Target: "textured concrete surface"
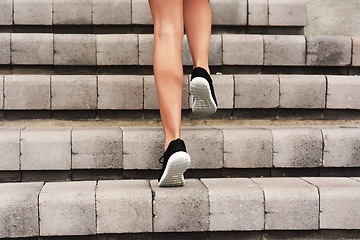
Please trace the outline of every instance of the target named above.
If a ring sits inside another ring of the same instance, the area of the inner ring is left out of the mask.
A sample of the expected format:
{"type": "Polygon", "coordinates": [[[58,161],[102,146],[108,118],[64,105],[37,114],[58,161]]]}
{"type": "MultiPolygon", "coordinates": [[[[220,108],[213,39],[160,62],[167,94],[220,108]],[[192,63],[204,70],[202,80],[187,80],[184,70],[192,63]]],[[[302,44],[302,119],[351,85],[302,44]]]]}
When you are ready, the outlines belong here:
{"type": "Polygon", "coordinates": [[[0,3],[0,24],[3,25],[12,25],[13,23],[13,0],[2,0],[0,3]]]}
{"type": "Polygon", "coordinates": [[[66,127],[58,128],[51,128],[43,127],[41,128],[26,128],[21,133],[21,154],[20,158],[21,164],[21,170],[69,170],[71,167],[71,128],[66,127]]]}
{"type": "Polygon", "coordinates": [[[93,20],[93,24],[100,25],[104,24],[114,25],[131,24],[131,1],[127,0],[92,0],[92,8],[93,14],[92,16],[93,20]]]}
{"type": "Polygon", "coordinates": [[[19,127],[14,127],[10,128],[0,128],[0,160],[1,158],[0,165],[0,170],[11,171],[19,171],[20,169],[20,133],[23,128],[19,127]]]}
{"type": "Polygon", "coordinates": [[[152,193],[148,180],[122,180],[120,181],[99,181],[96,192],[97,225],[97,234],[107,233],[129,233],[152,232],[152,193]]]}
{"type": "Polygon", "coordinates": [[[272,134],[270,130],[258,128],[250,128],[242,127],[244,128],[234,127],[221,127],[224,137],[224,168],[258,168],[271,167],[273,163],[272,162],[273,149],[272,134]]]}
{"type": "Polygon", "coordinates": [[[96,127],[98,128],[90,127],[76,127],[72,129],[72,169],[119,169],[123,167],[122,160],[122,132],[120,128],[116,126],[112,127],[96,127]]]}
{"type": "Polygon", "coordinates": [[[303,178],[307,181],[314,185],[319,189],[320,199],[320,229],[360,229],[360,182],[346,178],[303,178]]]}
{"type": "Polygon", "coordinates": [[[0,64],[10,64],[10,33],[0,33],[0,64]]]}
{"type": "Polygon", "coordinates": [[[360,36],[356,36],[358,37],[352,37],[352,48],[353,46],[352,55],[352,66],[360,66],[360,36]]]}
{"type": "Polygon", "coordinates": [[[305,26],[307,23],[307,13],[306,0],[294,0],[290,1],[286,0],[269,0],[269,26],[305,26]]]}
{"type": "Polygon", "coordinates": [[[14,0],[14,23],[21,25],[52,25],[52,1],[36,0],[14,0]]]}
{"type": "Polygon", "coordinates": [[[268,1],[266,0],[248,0],[248,25],[255,26],[265,26],[269,25],[269,17],[268,13],[269,13],[268,5],[268,1]]]}
{"type": "Polygon", "coordinates": [[[210,215],[210,231],[252,231],[264,229],[264,200],[263,191],[259,186],[249,179],[245,178],[231,179],[202,179],[201,180],[205,185],[209,193],[210,215]]]}
{"type": "Polygon", "coordinates": [[[78,182],[75,181],[71,182],[50,182],[46,183],[41,192],[39,198],[40,236],[55,236],[88,235],[92,235],[96,234],[95,193],[96,181],[84,181],[78,182]]]}
{"type": "Polygon", "coordinates": [[[246,25],[247,23],[247,1],[245,0],[210,0],[211,7],[212,11],[212,23],[216,25],[246,25]],[[223,13],[226,12],[226,14],[223,13]]]}
{"type": "Polygon", "coordinates": [[[184,187],[160,188],[158,186],[158,182],[155,180],[150,181],[153,194],[153,232],[201,232],[209,230],[209,218],[210,216],[208,191],[204,185],[199,180],[191,179],[187,179],[184,187]]]}
{"type": "Polygon", "coordinates": [[[131,6],[132,16],[132,24],[153,24],[151,13],[148,1],[146,0],[133,0],[131,1],[132,7],[131,6]]]}
{"type": "Polygon", "coordinates": [[[234,107],[234,79],[233,75],[211,75],[211,77],[213,81],[214,90],[218,105],[217,106],[218,109],[233,109],[234,107]]]}
{"type": "Polygon", "coordinates": [[[298,178],[253,178],[252,180],[259,184],[263,189],[265,197],[265,230],[303,230],[318,229],[319,225],[319,197],[317,188],[298,178]]]}
{"type": "Polygon", "coordinates": [[[4,80],[5,76],[1,75],[0,76],[0,92],[2,92],[3,94],[2,98],[1,96],[0,99],[0,109],[2,110],[4,109],[4,80]]]}
{"type": "Polygon", "coordinates": [[[92,0],[79,0],[75,1],[71,0],[53,0],[53,24],[70,25],[81,25],[92,24],[92,0]]]}
{"type": "Polygon", "coordinates": [[[332,109],[360,109],[360,98],[358,98],[358,94],[360,90],[360,76],[327,76],[328,89],[327,94],[327,108],[332,109]]]}
{"type": "Polygon", "coordinates": [[[38,208],[38,195],[43,185],[42,181],[32,183],[0,183],[0,190],[1,194],[0,203],[1,208],[0,215],[0,238],[11,238],[34,237],[39,235],[38,208]]]}

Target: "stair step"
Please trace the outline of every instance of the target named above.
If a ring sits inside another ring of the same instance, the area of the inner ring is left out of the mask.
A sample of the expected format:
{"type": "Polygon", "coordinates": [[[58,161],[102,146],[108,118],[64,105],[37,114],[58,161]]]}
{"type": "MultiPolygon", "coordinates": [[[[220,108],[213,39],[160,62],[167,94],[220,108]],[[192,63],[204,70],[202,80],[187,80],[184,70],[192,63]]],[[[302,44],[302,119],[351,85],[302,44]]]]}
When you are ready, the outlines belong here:
{"type": "MultiPolygon", "coordinates": [[[[147,0],[109,0],[105,1],[97,0],[68,1],[58,0],[32,0],[28,1],[14,0],[5,0],[1,2],[0,21],[0,25],[6,26],[17,25],[42,25],[46,26],[59,25],[153,25],[149,4],[147,0]]],[[[306,0],[289,1],[283,0],[258,1],[236,0],[225,1],[219,0],[211,0],[210,2],[212,9],[213,21],[213,25],[252,26],[305,26],[307,21],[306,6],[306,0]]]]}
{"type": "Polygon", "coordinates": [[[314,234],[323,229],[352,230],[360,230],[360,178],[266,178],[186,179],[185,187],[169,188],[159,188],[156,180],[125,180],[60,182],[0,183],[1,195],[0,206],[8,206],[0,211],[0,238],[15,238],[57,236],[91,236],[104,234],[185,232],[206,233],[226,231],[235,232],[256,231],[261,235],[268,231],[310,231],[314,234]]]}

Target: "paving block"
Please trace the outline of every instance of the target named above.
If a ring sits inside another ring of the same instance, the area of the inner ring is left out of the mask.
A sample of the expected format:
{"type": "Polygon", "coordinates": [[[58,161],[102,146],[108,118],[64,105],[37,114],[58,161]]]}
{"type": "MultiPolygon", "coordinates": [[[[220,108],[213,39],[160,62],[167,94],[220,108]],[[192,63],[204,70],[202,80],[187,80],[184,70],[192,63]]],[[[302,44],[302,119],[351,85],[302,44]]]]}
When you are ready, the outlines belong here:
{"type": "Polygon", "coordinates": [[[92,2],[93,20],[93,24],[98,25],[106,24],[107,25],[127,25],[131,24],[131,0],[93,0],[92,2]]]}
{"type": "Polygon", "coordinates": [[[139,65],[153,65],[154,45],[154,35],[152,34],[139,34],[138,39],[139,37],[139,65]]]}
{"type": "Polygon", "coordinates": [[[304,36],[288,35],[264,35],[264,65],[287,66],[304,66],[305,64],[306,45],[304,36]]]}
{"type": "Polygon", "coordinates": [[[268,5],[268,0],[248,0],[248,25],[253,26],[265,26],[269,25],[268,5]]]}
{"type": "Polygon", "coordinates": [[[52,1],[36,0],[14,0],[14,23],[18,25],[52,25],[52,1]]]}
{"type": "Polygon", "coordinates": [[[79,0],[75,1],[71,0],[53,0],[53,24],[58,25],[85,25],[92,24],[92,0],[79,0]]]}
{"type": "Polygon", "coordinates": [[[50,65],[54,64],[53,52],[54,48],[53,41],[53,34],[49,33],[11,33],[11,60],[12,64],[17,64],[40,65],[50,65]]]}
{"type": "Polygon", "coordinates": [[[314,185],[318,188],[320,197],[320,229],[360,229],[360,183],[348,178],[323,177],[321,178],[309,177],[303,179],[314,185]]]}
{"type": "Polygon", "coordinates": [[[263,36],[259,35],[250,35],[228,34],[223,34],[223,64],[228,65],[263,65],[263,59],[264,61],[263,52],[263,36]]]}
{"type": "Polygon", "coordinates": [[[358,96],[360,89],[360,76],[327,76],[328,91],[327,92],[327,108],[332,109],[360,109],[360,100],[358,96]]]}
{"type": "Polygon", "coordinates": [[[123,167],[122,160],[122,130],[118,127],[74,127],[72,131],[72,169],[119,169],[123,167]]]}
{"type": "Polygon", "coordinates": [[[70,182],[47,182],[40,193],[39,200],[40,230],[40,236],[51,236],[92,235],[96,234],[96,224],[95,201],[95,197],[96,181],[74,181],[70,182]]]}
{"type": "Polygon", "coordinates": [[[290,1],[286,0],[269,0],[269,26],[306,26],[307,22],[307,13],[306,0],[294,0],[290,1]]]}
{"type": "Polygon", "coordinates": [[[219,129],[208,127],[183,127],[182,129],[181,138],[185,141],[187,151],[191,157],[191,163],[189,167],[191,169],[217,169],[223,167],[223,162],[224,144],[222,131],[219,129]]]}
{"type": "Polygon", "coordinates": [[[360,167],[360,128],[350,128],[321,128],[323,135],[324,140],[324,144],[323,167],[360,167]]]}
{"type": "Polygon", "coordinates": [[[253,178],[252,180],[262,187],[265,195],[265,230],[317,230],[319,227],[319,197],[317,188],[299,178],[253,178]]]}
{"type": "MultiPolygon", "coordinates": [[[[157,92],[155,80],[154,76],[144,76],[144,109],[159,109],[159,105],[157,92]]],[[[182,109],[189,109],[189,85],[188,81],[189,77],[185,75],[184,76],[183,81],[182,96],[182,109]]]]}
{"type": "Polygon", "coordinates": [[[0,33],[0,64],[10,64],[10,33],[0,33]]]}
{"type": "Polygon", "coordinates": [[[98,109],[143,109],[143,77],[136,75],[98,75],[98,109]]]}
{"type": "Polygon", "coordinates": [[[70,170],[71,166],[71,128],[65,127],[29,127],[21,132],[21,143],[20,156],[21,170],[70,170]]]}
{"type": "Polygon", "coordinates": [[[233,75],[211,75],[213,82],[214,89],[218,105],[217,108],[220,109],[233,109],[234,107],[234,79],[233,75]]]}
{"type": "Polygon", "coordinates": [[[360,182],[360,177],[355,177],[351,178],[353,179],[360,182]]]}
{"type": "Polygon", "coordinates": [[[251,180],[247,178],[233,178],[231,179],[222,178],[218,179],[201,179],[208,190],[210,207],[210,231],[249,231],[264,230],[264,201],[263,190],[251,180]]]}
{"type": "Polygon", "coordinates": [[[9,110],[33,110],[50,109],[50,75],[4,75],[4,109],[9,110]]]}
{"type": "Polygon", "coordinates": [[[209,217],[210,213],[209,208],[209,200],[208,191],[204,185],[197,179],[187,179],[184,187],[160,188],[157,181],[155,180],[150,181],[153,194],[153,232],[203,232],[209,230],[209,217]]]}
{"type": "Polygon", "coordinates": [[[326,80],[325,76],[321,75],[280,75],[280,108],[293,108],[300,109],[298,108],[309,109],[315,108],[320,109],[324,109],[326,104],[326,80]]]}
{"type": "Polygon", "coordinates": [[[97,65],[138,65],[139,60],[138,39],[138,34],[107,34],[105,35],[96,35],[97,60],[97,65]]]}
{"type": "Polygon", "coordinates": [[[122,233],[133,233],[152,232],[152,193],[148,180],[118,180],[116,181],[99,181],[96,192],[97,227],[97,234],[122,233]]]}
{"type": "Polygon", "coordinates": [[[13,25],[13,0],[2,0],[0,3],[0,25],[13,25]]]}
{"type": "Polygon", "coordinates": [[[1,194],[0,203],[1,208],[0,215],[0,238],[22,238],[39,236],[38,209],[38,195],[43,185],[43,182],[35,182],[31,183],[0,183],[0,190],[1,194]]]}
{"type": "Polygon", "coordinates": [[[279,107],[279,77],[276,75],[234,75],[235,83],[235,108],[275,108],[279,107]]]}
{"type": "Polygon", "coordinates": [[[21,132],[23,128],[21,127],[3,127],[5,128],[0,128],[0,168],[1,171],[19,171],[20,169],[20,132],[21,132]]]}
{"type": "Polygon", "coordinates": [[[353,37],[352,38],[352,66],[360,66],[360,36],[355,36],[353,37]]]}
{"type": "Polygon", "coordinates": [[[149,4],[147,0],[132,0],[132,24],[140,24],[145,25],[145,24],[149,25],[153,24],[153,22],[149,4]]]}
{"type": "Polygon", "coordinates": [[[322,166],[322,147],[323,143],[321,130],[317,129],[302,127],[280,127],[276,128],[272,127],[271,128],[273,136],[273,149],[274,153],[273,158],[273,162],[275,167],[291,168],[310,167],[318,167],[322,166]]]}
{"type": "Polygon", "coordinates": [[[307,36],[307,49],[306,66],[349,66],[351,62],[351,50],[352,46],[351,41],[351,37],[347,36],[307,36]]]}
{"type": "Polygon", "coordinates": [[[241,26],[247,25],[247,0],[210,0],[211,7],[212,11],[212,24],[217,25],[243,25],[241,26]]]}
{"type": "Polygon", "coordinates": [[[96,39],[95,35],[91,34],[54,34],[54,65],[96,65],[96,39]]]}
{"type": "Polygon", "coordinates": [[[51,78],[51,109],[63,110],[76,109],[97,109],[97,81],[96,76],[92,75],[52,75],[51,78]]]}
{"type": "Polygon", "coordinates": [[[4,109],[4,80],[5,76],[1,75],[0,76],[0,92],[2,92],[3,93],[1,97],[0,98],[0,108],[1,110],[4,109]]]}
{"type": "Polygon", "coordinates": [[[250,128],[228,127],[221,127],[224,137],[224,168],[266,168],[272,167],[273,148],[272,133],[270,130],[258,128],[250,128]]]}

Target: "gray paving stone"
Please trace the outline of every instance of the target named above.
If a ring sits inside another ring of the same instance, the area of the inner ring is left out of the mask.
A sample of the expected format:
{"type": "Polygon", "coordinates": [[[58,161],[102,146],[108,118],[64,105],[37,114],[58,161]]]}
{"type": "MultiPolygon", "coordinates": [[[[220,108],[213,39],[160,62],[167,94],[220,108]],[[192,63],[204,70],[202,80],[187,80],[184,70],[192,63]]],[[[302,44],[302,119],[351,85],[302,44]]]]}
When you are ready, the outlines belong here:
{"type": "Polygon", "coordinates": [[[359,229],[360,215],[360,183],[348,178],[337,178],[333,177],[325,178],[314,178],[302,178],[305,180],[313,184],[319,189],[320,201],[320,229],[359,229]]]}
{"type": "Polygon", "coordinates": [[[352,52],[352,66],[360,66],[360,36],[356,36],[352,37],[352,45],[353,43],[352,52]]]}
{"type": "Polygon", "coordinates": [[[132,0],[132,24],[153,24],[153,22],[149,4],[147,0],[132,0]]]}
{"type": "Polygon", "coordinates": [[[14,23],[20,25],[52,25],[52,1],[36,0],[14,0],[14,23]]]}
{"type": "Polygon", "coordinates": [[[221,127],[224,137],[224,168],[259,168],[272,167],[273,144],[272,137],[272,132],[266,129],[256,128],[225,127],[221,127]]]}
{"type": "Polygon", "coordinates": [[[264,35],[264,65],[287,66],[305,66],[306,50],[305,36],[289,35],[264,35]]]}
{"type": "Polygon", "coordinates": [[[317,188],[298,178],[253,178],[252,180],[259,184],[263,189],[265,197],[265,230],[310,230],[312,229],[317,230],[319,227],[319,197],[317,188]]]}
{"type": "Polygon", "coordinates": [[[4,109],[9,110],[31,110],[50,109],[50,75],[4,75],[4,109]]]}
{"type": "Polygon", "coordinates": [[[0,25],[13,25],[13,0],[2,0],[0,3],[0,25]]]}
{"type": "Polygon", "coordinates": [[[213,82],[214,89],[218,105],[217,106],[218,109],[233,109],[234,107],[234,79],[233,75],[211,75],[213,82]]]}
{"type": "Polygon", "coordinates": [[[21,170],[70,170],[71,166],[71,128],[65,127],[29,127],[21,132],[21,154],[20,156],[21,170]]]}
{"type": "Polygon", "coordinates": [[[324,139],[323,167],[360,167],[360,128],[323,128],[322,131],[324,139]]]}
{"type": "Polygon", "coordinates": [[[72,169],[118,169],[123,167],[122,160],[122,132],[119,127],[113,126],[115,127],[74,127],[72,131],[72,169]]]}
{"type": "Polygon", "coordinates": [[[268,1],[266,0],[248,0],[248,25],[253,26],[265,26],[269,25],[268,5],[268,1]]]}
{"type": "Polygon", "coordinates": [[[351,178],[353,179],[360,182],[360,177],[355,177],[351,178]]]}
{"type": "Polygon", "coordinates": [[[0,93],[2,93],[2,96],[0,98],[0,109],[4,109],[4,80],[5,76],[1,75],[0,76],[0,93]]]}
{"type": "Polygon", "coordinates": [[[97,60],[97,65],[138,65],[139,61],[138,38],[138,34],[108,34],[104,35],[96,35],[97,60]]]}
{"type": "Polygon", "coordinates": [[[284,127],[274,128],[268,127],[272,130],[273,138],[273,149],[274,153],[273,158],[273,162],[275,167],[293,168],[306,167],[317,167],[322,166],[322,144],[323,144],[321,131],[317,129],[302,127],[297,128],[291,127],[284,127]]]}
{"type": "Polygon", "coordinates": [[[351,37],[345,36],[307,36],[307,49],[306,66],[346,66],[350,65],[351,61],[351,37]]]}
{"type": "Polygon", "coordinates": [[[21,127],[3,127],[5,128],[0,128],[0,168],[1,171],[19,171],[20,169],[20,133],[23,128],[21,127]]]}
{"type": "MultiPolygon", "coordinates": [[[[159,109],[158,97],[157,92],[155,80],[154,76],[144,76],[144,109],[159,109]]],[[[182,92],[182,109],[189,109],[189,85],[188,81],[189,77],[190,76],[184,75],[183,85],[182,92]]]]}
{"type": "Polygon", "coordinates": [[[143,109],[143,95],[144,97],[143,88],[143,77],[136,75],[98,75],[98,109],[143,109]]]}
{"type": "Polygon", "coordinates": [[[121,25],[125,24],[126,25],[131,24],[131,0],[93,0],[92,2],[93,20],[93,24],[100,25],[104,24],[111,25],[121,25]]]}
{"type": "Polygon", "coordinates": [[[92,0],[79,0],[75,1],[71,0],[53,0],[53,24],[58,25],[83,25],[92,24],[92,0]]]}
{"type": "Polygon", "coordinates": [[[290,1],[286,0],[269,0],[269,26],[305,26],[307,23],[307,15],[306,0],[294,0],[290,1]]]}
{"type": "Polygon", "coordinates": [[[309,109],[315,108],[320,109],[324,109],[326,104],[325,100],[326,98],[326,80],[325,76],[321,75],[280,75],[280,107],[285,108],[293,108],[300,109],[298,108],[309,109]]]}
{"type": "Polygon", "coordinates": [[[210,217],[210,231],[249,231],[264,230],[264,200],[263,191],[259,186],[249,179],[245,178],[229,179],[224,178],[220,179],[200,179],[205,185],[209,193],[210,217]]]}
{"type": "Polygon", "coordinates": [[[155,180],[150,181],[153,194],[153,232],[203,232],[209,230],[209,200],[207,188],[199,180],[191,179],[187,179],[184,187],[162,188],[158,188],[158,182],[155,180]]]}
{"type": "Polygon", "coordinates": [[[122,233],[131,233],[152,232],[152,193],[148,180],[118,180],[116,181],[99,181],[96,192],[97,229],[97,234],[122,233]]]}
{"type": "Polygon", "coordinates": [[[1,194],[0,203],[1,208],[0,215],[0,238],[22,238],[39,236],[38,211],[38,196],[43,184],[42,182],[36,182],[32,183],[0,183],[0,190],[1,194]]]}
{"type": "Polygon", "coordinates": [[[360,76],[327,76],[328,91],[327,92],[327,108],[332,109],[360,109],[360,99],[358,98],[358,94],[360,90],[360,76]]]}
{"type": "Polygon", "coordinates": [[[95,197],[96,181],[81,181],[79,182],[73,181],[71,182],[47,182],[40,193],[39,200],[40,234],[42,236],[51,236],[92,235],[96,234],[96,224],[95,201],[95,197]]]}
{"type": "Polygon", "coordinates": [[[11,60],[12,64],[17,64],[40,65],[50,65],[54,64],[53,52],[54,48],[53,41],[53,34],[49,33],[11,33],[11,60]]]}
{"type": "Polygon", "coordinates": [[[215,25],[247,25],[247,0],[210,0],[211,7],[212,11],[212,23],[215,25]]]}
{"type": "Polygon", "coordinates": [[[0,64],[10,64],[10,33],[0,33],[0,64]]]}
{"type": "Polygon", "coordinates": [[[54,65],[96,65],[96,39],[95,35],[91,34],[54,34],[54,65]]]}
{"type": "Polygon", "coordinates": [[[51,109],[63,110],[76,109],[97,109],[97,81],[96,76],[92,75],[52,75],[51,78],[51,109]]]}
{"type": "Polygon", "coordinates": [[[234,75],[235,83],[235,108],[275,108],[279,107],[280,102],[279,87],[279,77],[276,75],[234,75]]]}
{"type": "Polygon", "coordinates": [[[223,34],[223,64],[228,65],[263,65],[264,58],[263,53],[263,36],[259,35],[250,35],[228,34],[223,34]]]}
{"type": "Polygon", "coordinates": [[[152,34],[139,34],[138,39],[139,37],[139,65],[153,65],[154,45],[154,35],[152,34]]]}

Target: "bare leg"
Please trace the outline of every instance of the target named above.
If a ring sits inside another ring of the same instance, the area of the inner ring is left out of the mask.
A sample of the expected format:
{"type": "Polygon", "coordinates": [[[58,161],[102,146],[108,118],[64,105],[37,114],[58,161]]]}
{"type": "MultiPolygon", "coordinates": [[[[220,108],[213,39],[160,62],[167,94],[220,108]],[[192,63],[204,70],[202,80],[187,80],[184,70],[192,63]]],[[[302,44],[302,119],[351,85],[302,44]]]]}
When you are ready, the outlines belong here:
{"type": "Polygon", "coordinates": [[[184,21],[187,38],[190,48],[193,60],[193,68],[198,67],[202,67],[210,73],[208,62],[211,34],[212,17],[211,8],[210,4],[208,0],[184,0],[184,21]]]}
{"type": "Polygon", "coordinates": [[[183,0],[149,0],[150,7],[154,24],[154,61],[153,65],[156,84],[157,88],[160,111],[165,137],[165,151],[170,142],[180,137],[181,119],[181,103],[183,78],[182,55],[182,45],[184,32],[183,9],[183,0]]]}

